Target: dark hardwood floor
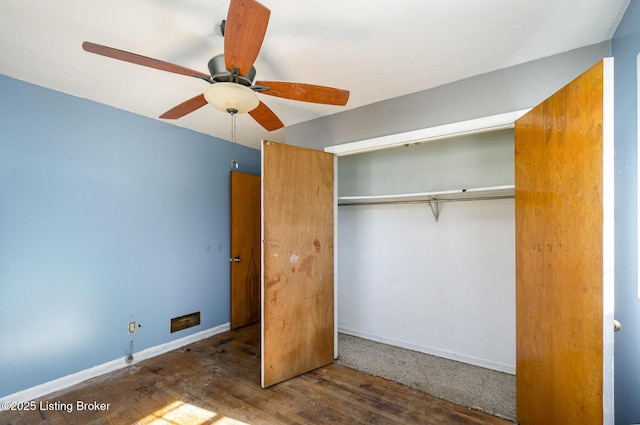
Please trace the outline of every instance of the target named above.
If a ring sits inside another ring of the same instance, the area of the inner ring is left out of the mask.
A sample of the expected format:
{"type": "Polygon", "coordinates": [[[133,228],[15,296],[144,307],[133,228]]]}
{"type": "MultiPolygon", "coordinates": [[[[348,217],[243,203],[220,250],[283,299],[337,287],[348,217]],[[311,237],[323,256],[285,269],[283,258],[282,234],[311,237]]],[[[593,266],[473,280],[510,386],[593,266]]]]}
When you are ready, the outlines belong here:
{"type": "Polygon", "coordinates": [[[12,425],[23,424],[119,424],[164,425],[207,424],[425,424],[429,425],[480,424],[507,425],[511,422],[443,401],[402,385],[336,365],[330,365],[266,389],[260,388],[260,344],[259,325],[252,325],[241,329],[223,333],[182,348],[99,377],[35,401],[36,411],[0,411],[0,424],[12,425]],[[78,402],[85,403],[84,410],[78,410],[78,402]]]}

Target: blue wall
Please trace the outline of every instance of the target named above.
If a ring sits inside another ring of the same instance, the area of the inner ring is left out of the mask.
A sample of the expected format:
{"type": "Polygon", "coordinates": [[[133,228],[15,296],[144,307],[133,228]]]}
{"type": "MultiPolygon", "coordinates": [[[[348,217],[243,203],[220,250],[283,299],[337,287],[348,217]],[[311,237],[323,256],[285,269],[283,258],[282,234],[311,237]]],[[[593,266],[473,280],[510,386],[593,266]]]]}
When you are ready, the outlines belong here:
{"type": "MultiPolygon", "coordinates": [[[[132,353],[229,322],[229,180],[231,143],[144,117],[5,77],[0,75],[0,397],[118,358],[124,358],[134,340],[132,353]],[[171,318],[201,310],[202,324],[173,334],[169,333],[171,318]],[[135,334],[128,335],[127,324],[134,319],[142,325],[135,334]]],[[[260,151],[240,146],[235,150],[243,172],[260,173],[260,151]]]]}
{"type": "Polygon", "coordinates": [[[637,234],[637,181],[637,56],[640,51],[640,2],[636,0],[631,2],[612,40],[612,52],[615,59],[615,191],[615,229],[616,317],[622,324],[622,330],[615,335],[615,394],[616,424],[626,425],[640,422],[640,301],[638,297],[638,280],[637,269],[638,265],[637,234]]]}

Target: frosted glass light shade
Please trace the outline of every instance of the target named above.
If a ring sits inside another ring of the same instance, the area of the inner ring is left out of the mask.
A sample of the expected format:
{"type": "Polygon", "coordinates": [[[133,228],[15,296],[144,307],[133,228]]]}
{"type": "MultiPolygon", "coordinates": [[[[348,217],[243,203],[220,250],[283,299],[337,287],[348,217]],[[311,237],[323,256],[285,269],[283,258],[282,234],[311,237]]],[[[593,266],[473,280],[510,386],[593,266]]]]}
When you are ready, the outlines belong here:
{"type": "Polygon", "coordinates": [[[255,92],[249,88],[238,83],[223,82],[213,84],[204,92],[204,96],[207,102],[218,109],[225,112],[246,113],[256,108],[259,104],[259,100],[255,92]]]}

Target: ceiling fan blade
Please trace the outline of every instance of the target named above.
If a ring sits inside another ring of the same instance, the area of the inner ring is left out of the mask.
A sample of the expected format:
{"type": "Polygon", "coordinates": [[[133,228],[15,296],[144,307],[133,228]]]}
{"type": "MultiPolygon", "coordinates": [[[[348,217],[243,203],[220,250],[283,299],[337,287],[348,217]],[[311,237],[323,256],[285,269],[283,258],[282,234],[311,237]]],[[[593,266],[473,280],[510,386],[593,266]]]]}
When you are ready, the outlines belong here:
{"type": "Polygon", "coordinates": [[[285,98],[293,100],[323,104],[345,106],[349,98],[349,91],[330,87],[307,84],[288,82],[264,81],[257,81],[255,85],[269,87],[269,90],[259,91],[263,94],[285,98]]]}
{"type": "Polygon", "coordinates": [[[260,3],[254,0],[231,0],[230,4],[225,28],[224,41],[224,49],[225,65],[228,71],[231,71],[236,65],[239,69],[239,74],[244,77],[251,69],[257,57],[263,42],[267,27],[270,15],[270,10],[260,3]]]}
{"type": "Polygon", "coordinates": [[[261,101],[256,108],[249,112],[252,118],[268,131],[272,131],[284,127],[284,125],[280,119],[275,115],[276,114],[261,101]]]}
{"type": "Polygon", "coordinates": [[[161,115],[160,118],[167,119],[177,119],[182,117],[200,108],[208,103],[205,98],[203,94],[200,94],[172,108],[161,115]]]}
{"type": "Polygon", "coordinates": [[[195,77],[202,77],[210,80],[210,75],[173,64],[159,60],[132,53],[86,41],[85,40],[82,44],[83,49],[88,52],[135,64],[178,74],[195,77]]]}

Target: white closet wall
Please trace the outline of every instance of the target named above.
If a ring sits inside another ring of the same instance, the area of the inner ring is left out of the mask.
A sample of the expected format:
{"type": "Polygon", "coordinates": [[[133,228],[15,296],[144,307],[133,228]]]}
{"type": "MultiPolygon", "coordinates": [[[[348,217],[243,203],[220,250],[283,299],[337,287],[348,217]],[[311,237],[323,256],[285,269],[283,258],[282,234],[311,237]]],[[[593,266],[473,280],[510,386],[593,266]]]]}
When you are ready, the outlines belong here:
{"type": "MultiPolygon", "coordinates": [[[[399,204],[340,206],[338,210],[338,300],[338,327],[342,332],[515,374],[515,219],[513,199],[441,203],[437,223],[428,204],[399,204]]],[[[338,160],[339,196],[388,195],[506,185],[513,184],[513,130],[473,135],[342,157],[338,160]]]]}

